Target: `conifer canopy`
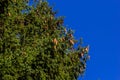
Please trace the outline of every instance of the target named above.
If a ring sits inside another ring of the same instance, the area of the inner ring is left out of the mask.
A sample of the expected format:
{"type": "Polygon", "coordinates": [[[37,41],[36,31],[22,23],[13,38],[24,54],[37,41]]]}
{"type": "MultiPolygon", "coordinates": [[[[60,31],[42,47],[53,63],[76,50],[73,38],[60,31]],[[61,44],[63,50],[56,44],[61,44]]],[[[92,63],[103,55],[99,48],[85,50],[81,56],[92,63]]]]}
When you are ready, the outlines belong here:
{"type": "Polygon", "coordinates": [[[62,17],[56,17],[56,11],[53,10],[53,7],[50,6],[47,1],[35,0],[32,5],[28,5],[29,0],[0,0],[0,80],[76,80],[79,76],[83,74],[86,68],[86,62],[89,58],[88,51],[89,47],[82,47],[80,43],[78,47],[74,47],[74,46],[77,42],[78,41],[74,39],[73,32],[71,29],[67,29],[64,25],[64,18],[62,17]]]}

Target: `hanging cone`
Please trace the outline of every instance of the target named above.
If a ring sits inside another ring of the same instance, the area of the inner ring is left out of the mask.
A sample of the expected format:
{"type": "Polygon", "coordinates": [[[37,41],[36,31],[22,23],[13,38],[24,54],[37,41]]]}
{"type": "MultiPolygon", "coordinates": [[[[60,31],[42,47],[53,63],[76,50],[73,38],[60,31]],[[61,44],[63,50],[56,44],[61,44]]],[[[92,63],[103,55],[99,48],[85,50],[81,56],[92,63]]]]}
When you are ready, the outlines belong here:
{"type": "Polygon", "coordinates": [[[56,46],[58,43],[57,39],[55,38],[54,37],[53,42],[56,46]]]}
{"type": "Polygon", "coordinates": [[[73,46],[74,45],[74,41],[72,40],[70,40],[70,42],[73,46]]]}
{"type": "Polygon", "coordinates": [[[84,53],[81,53],[80,56],[82,59],[84,55],[84,53]]]}
{"type": "Polygon", "coordinates": [[[71,37],[73,37],[73,35],[71,34],[68,35],[71,37]]]}
{"type": "Polygon", "coordinates": [[[88,54],[89,50],[89,44],[85,49],[85,50],[88,54]]]}
{"type": "Polygon", "coordinates": [[[62,36],[61,41],[65,41],[65,38],[63,37],[62,36]]]}

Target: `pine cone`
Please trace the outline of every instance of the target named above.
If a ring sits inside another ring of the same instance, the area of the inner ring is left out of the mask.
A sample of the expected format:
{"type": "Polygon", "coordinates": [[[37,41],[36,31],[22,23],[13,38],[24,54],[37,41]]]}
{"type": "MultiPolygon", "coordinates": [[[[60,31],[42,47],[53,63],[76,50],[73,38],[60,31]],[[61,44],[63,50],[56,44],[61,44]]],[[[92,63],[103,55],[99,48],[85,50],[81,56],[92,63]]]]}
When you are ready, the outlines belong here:
{"type": "Polygon", "coordinates": [[[54,37],[53,42],[56,46],[58,43],[57,39],[55,38],[54,37]]]}
{"type": "Polygon", "coordinates": [[[73,46],[74,45],[74,41],[72,40],[70,40],[70,42],[73,46]]]}

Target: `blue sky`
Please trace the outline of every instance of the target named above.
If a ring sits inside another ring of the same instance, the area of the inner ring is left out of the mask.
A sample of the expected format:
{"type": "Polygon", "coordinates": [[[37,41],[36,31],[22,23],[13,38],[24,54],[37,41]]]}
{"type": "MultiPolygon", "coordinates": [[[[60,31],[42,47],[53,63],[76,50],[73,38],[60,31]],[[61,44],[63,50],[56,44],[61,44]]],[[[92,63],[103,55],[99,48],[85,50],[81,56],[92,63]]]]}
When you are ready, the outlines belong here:
{"type": "Polygon", "coordinates": [[[90,51],[89,53],[91,57],[90,61],[87,62],[87,68],[83,78],[78,78],[78,80],[120,80],[120,1],[118,0],[48,0],[50,4],[55,4],[54,9],[59,11],[57,15],[61,16],[65,16],[65,22],[64,24],[71,28],[75,31],[75,38],[78,39],[81,37],[83,38],[84,42],[85,45],[89,44],[90,46],[90,51]]]}

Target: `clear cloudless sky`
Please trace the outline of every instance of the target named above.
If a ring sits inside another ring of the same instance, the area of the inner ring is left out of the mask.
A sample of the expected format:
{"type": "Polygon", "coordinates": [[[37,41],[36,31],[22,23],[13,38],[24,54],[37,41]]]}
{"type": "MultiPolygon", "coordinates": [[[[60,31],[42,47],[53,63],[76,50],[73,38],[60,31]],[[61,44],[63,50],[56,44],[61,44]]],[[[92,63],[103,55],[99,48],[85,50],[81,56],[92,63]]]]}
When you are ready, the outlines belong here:
{"type": "Polygon", "coordinates": [[[75,32],[75,34],[74,35],[76,39],[79,39],[81,37],[83,38],[84,44],[88,44],[90,45],[90,49],[89,53],[91,57],[91,58],[87,63],[87,67],[84,77],[79,77],[78,80],[120,80],[120,1],[118,0],[48,0],[50,4],[51,5],[55,5],[54,8],[54,10],[58,10],[59,11],[57,15],[58,16],[65,16],[65,20],[64,24],[68,27],[73,29],[75,32]]]}
{"type": "Polygon", "coordinates": [[[58,10],[58,16],[65,16],[65,20],[64,24],[71,28],[75,31],[75,33],[74,35],[76,39],[80,39],[78,38],[82,37],[85,44],[89,44],[90,45],[90,49],[89,53],[91,57],[91,58],[87,63],[87,67],[84,77],[80,78],[79,76],[78,80],[120,80],[120,1],[118,0],[48,0],[50,4],[50,5],[55,4],[54,9],[57,10],[58,10]]]}

